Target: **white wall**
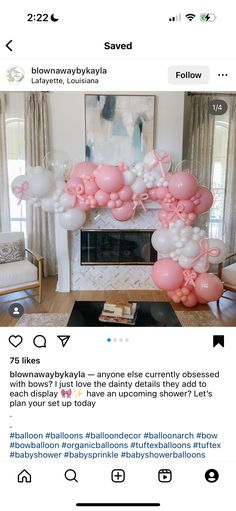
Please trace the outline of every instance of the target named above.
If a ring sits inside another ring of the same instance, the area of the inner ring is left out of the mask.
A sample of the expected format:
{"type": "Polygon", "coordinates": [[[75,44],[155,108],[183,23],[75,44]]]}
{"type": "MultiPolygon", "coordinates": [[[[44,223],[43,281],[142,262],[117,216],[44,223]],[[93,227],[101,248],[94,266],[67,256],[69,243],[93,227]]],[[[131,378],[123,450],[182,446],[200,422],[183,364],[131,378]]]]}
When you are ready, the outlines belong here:
{"type": "MultiPolygon", "coordinates": [[[[48,98],[49,110],[51,150],[60,150],[68,153],[73,162],[77,162],[85,159],[84,151],[85,147],[84,93],[78,92],[50,92],[48,98]]],[[[156,121],[156,148],[165,150],[171,153],[173,160],[175,164],[182,160],[183,125],[184,105],[184,92],[154,92],[157,98],[156,121]]]]}

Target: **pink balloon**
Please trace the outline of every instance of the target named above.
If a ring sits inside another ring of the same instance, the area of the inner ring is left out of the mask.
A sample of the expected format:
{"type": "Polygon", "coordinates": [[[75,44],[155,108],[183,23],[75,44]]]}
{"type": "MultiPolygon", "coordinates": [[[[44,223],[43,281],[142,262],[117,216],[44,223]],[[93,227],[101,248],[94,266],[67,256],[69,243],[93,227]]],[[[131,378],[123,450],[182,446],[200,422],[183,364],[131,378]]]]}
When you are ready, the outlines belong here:
{"type": "Polygon", "coordinates": [[[162,201],[166,196],[168,192],[168,188],[166,187],[155,187],[150,189],[149,188],[148,194],[150,199],[155,201],[156,200],[162,201]]]}
{"type": "Polygon", "coordinates": [[[216,276],[212,274],[208,273],[203,273],[199,275],[195,281],[195,291],[198,298],[208,301],[214,301],[219,299],[223,292],[223,285],[219,278],[216,276]]]}
{"type": "Polygon", "coordinates": [[[133,192],[130,186],[128,185],[124,185],[119,192],[119,198],[123,201],[128,201],[132,198],[133,192]]]}
{"type": "Polygon", "coordinates": [[[124,185],[124,181],[123,174],[119,168],[114,166],[99,165],[94,172],[96,182],[99,188],[108,193],[118,192],[122,187],[124,185]]]}
{"type": "Polygon", "coordinates": [[[152,272],[152,277],[156,285],[161,289],[169,291],[173,291],[182,286],[184,279],[183,274],[183,270],[179,264],[175,261],[169,258],[165,258],[156,262],[153,267],[152,272]]]}
{"type": "Polygon", "coordinates": [[[102,207],[107,205],[110,198],[109,194],[105,192],[102,190],[98,190],[95,194],[95,198],[97,201],[98,205],[102,207]]]}
{"type": "Polygon", "coordinates": [[[194,291],[193,291],[186,297],[186,301],[185,299],[184,304],[185,306],[190,308],[196,306],[198,302],[197,296],[196,295],[194,291]]]}
{"type": "Polygon", "coordinates": [[[75,177],[71,178],[67,181],[67,187],[73,188],[77,188],[80,185],[84,190],[84,184],[83,180],[79,178],[73,178],[75,177]]]}
{"type": "Polygon", "coordinates": [[[76,205],[80,210],[85,212],[89,210],[90,210],[90,204],[84,201],[82,201],[78,199],[76,203],[76,205]]]}
{"type": "Polygon", "coordinates": [[[199,186],[197,181],[194,176],[188,173],[184,172],[178,172],[174,174],[170,177],[169,184],[169,190],[172,195],[177,199],[183,200],[188,199],[189,199],[194,196],[199,186]]]}
{"type": "Polygon", "coordinates": [[[200,214],[205,212],[209,210],[211,207],[213,203],[213,199],[214,200],[212,192],[206,187],[202,186],[200,186],[198,192],[199,195],[200,193],[200,197],[198,197],[200,202],[198,205],[196,205],[194,210],[196,214],[200,214]]]}
{"type": "Polygon", "coordinates": [[[180,200],[178,203],[178,205],[182,205],[183,207],[183,211],[187,213],[189,213],[193,212],[194,208],[194,205],[192,201],[190,200],[180,200]]]}
{"type": "Polygon", "coordinates": [[[93,174],[93,172],[97,167],[98,166],[91,162],[85,161],[86,162],[82,162],[75,164],[71,171],[70,176],[71,177],[79,177],[84,175],[85,176],[92,176],[93,174]]]}
{"type": "Polygon", "coordinates": [[[114,217],[115,218],[120,221],[124,221],[128,220],[133,217],[134,214],[133,203],[130,201],[126,202],[124,202],[122,206],[118,208],[113,208],[112,210],[112,214],[114,217]]]}
{"type": "Polygon", "coordinates": [[[84,186],[85,190],[85,194],[88,195],[95,195],[98,190],[98,187],[95,181],[85,181],[84,186]]]}

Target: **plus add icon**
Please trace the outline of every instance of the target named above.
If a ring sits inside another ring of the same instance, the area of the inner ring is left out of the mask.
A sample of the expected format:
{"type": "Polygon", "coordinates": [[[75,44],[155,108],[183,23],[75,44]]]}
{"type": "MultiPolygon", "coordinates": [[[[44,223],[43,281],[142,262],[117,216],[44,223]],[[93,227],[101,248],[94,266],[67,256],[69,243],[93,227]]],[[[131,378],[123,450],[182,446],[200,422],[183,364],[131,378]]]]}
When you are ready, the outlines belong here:
{"type": "Polygon", "coordinates": [[[114,483],[120,483],[124,482],[125,478],[125,471],[122,469],[113,469],[111,473],[111,478],[114,483]]]}

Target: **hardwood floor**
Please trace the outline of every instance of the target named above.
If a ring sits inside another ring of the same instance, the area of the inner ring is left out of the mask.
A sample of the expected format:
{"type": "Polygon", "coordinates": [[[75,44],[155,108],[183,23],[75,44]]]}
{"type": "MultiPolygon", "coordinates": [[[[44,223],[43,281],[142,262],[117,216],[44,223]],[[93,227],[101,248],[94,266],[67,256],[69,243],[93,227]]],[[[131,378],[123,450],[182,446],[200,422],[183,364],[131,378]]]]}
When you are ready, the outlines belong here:
{"type": "MultiPolygon", "coordinates": [[[[40,305],[37,300],[37,296],[33,297],[34,291],[29,291],[27,296],[23,298],[23,293],[16,293],[3,296],[0,297],[0,326],[14,326],[18,320],[11,317],[8,313],[9,306],[15,301],[19,301],[24,307],[25,313],[54,312],[70,312],[75,300],[93,300],[104,301],[108,299],[118,301],[128,300],[133,301],[168,301],[166,294],[161,291],[149,290],[107,291],[75,291],[68,293],[59,293],[55,291],[56,283],[56,277],[44,278],[43,289],[43,301],[40,305]]],[[[218,305],[215,301],[208,305],[199,305],[192,310],[206,311],[210,309],[217,320],[221,322],[222,326],[236,326],[236,293],[227,292],[220,300],[218,305]]],[[[187,311],[183,304],[172,304],[175,310],[187,311]]]]}

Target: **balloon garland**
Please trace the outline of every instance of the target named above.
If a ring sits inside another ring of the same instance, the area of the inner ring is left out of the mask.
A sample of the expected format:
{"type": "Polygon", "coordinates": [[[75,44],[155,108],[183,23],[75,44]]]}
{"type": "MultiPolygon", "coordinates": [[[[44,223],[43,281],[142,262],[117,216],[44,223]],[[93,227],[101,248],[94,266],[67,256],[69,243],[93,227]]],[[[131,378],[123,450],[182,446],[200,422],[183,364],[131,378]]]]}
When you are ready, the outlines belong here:
{"type": "Polygon", "coordinates": [[[186,171],[174,173],[169,172],[171,165],[171,154],[154,150],[145,156],[143,161],[130,168],[123,163],[116,165],[96,165],[90,162],[77,163],[72,169],[66,182],[55,174],[42,167],[29,168],[27,175],[16,177],[11,186],[12,192],[18,199],[18,205],[23,200],[31,201],[47,212],[53,212],[58,214],[60,225],[67,230],[79,229],[86,222],[86,212],[95,208],[108,208],[115,219],[119,221],[127,221],[135,215],[137,208],[141,208],[146,212],[146,201],[157,201],[161,207],[158,212],[158,219],[162,226],[152,234],[152,244],[154,249],[158,251],[159,259],[153,266],[152,277],[155,284],[161,289],[165,290],[170,298],[176,303],[182,302],[186,307],[193,307],[198,303],[205,303],[218,299],[223,291],[223,285],[216,275],[208,273],[211,265],[224,261],[227,251],[224,243],[217,239],[207,239],[207,233],[198,227],[191,227],[198,215],[207,212],[213,204],[213,197],[211,191],[198,183],[195,177],[186,171]]]}

